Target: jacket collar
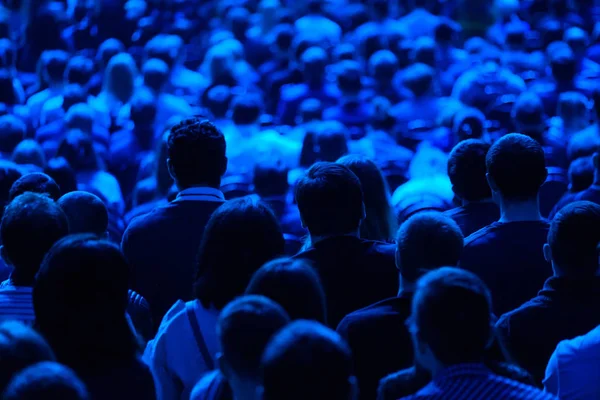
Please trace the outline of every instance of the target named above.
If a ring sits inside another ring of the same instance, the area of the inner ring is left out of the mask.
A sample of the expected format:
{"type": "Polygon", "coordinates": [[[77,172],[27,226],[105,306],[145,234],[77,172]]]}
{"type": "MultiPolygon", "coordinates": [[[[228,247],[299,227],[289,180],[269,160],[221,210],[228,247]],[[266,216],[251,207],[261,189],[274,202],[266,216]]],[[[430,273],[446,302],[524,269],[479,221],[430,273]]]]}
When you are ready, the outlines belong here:
{"type": "Polygon", "coordinates": [[[225,202],[225,198],[223,193],[218,189],[213,188],[209,187],[192,187],[181,191],[173,202],[193,201],[216,202],[225,202]]]}

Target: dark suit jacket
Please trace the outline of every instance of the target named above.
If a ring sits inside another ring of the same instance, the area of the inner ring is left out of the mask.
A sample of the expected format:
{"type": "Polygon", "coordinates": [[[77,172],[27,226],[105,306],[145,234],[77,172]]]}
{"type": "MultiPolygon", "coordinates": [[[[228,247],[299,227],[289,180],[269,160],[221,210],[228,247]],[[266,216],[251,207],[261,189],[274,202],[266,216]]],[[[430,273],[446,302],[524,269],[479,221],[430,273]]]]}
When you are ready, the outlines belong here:
{"type": "Polygon", "coordinates": [[[212,214],[223,202],[211,201],[190,201],[175,201],[154,210],[133,220],[124,234],[121,246],[124,254],[130,264],[132,271],[132,289],[143,295],[150,304],[155,328],[159,326],[163,316],[178,299],[186,301],[191,300],[195,269],[195,262],[206,224],[212,214]]]}
{"type": "Polygon", "coordinates": [[[532,374],[537,384],[541,384],[544,377],[547,364],[552,354],[560,341],[573,338],[585,334],[600,324],[600,277],[578,280],[574,280],[563,277],[553,277],[547,280],[543,288],[536,297],[524,304],[519,308],[502,316],[497,324],[497,330],[507,350],[518,364],[532,374]]]}
{"type": "Polygon", "coordinates": [[[311,261],[321,277],[327,300],[328,322],[334,328],[345,315],[381,300],[395,296],[398,290],[398,273],[395,267],[395,246],[379,242],[370,241],[348,236],[340,236],[325,239],[314,244],[310,249],[295,256],[304,259],[311,261]]]}
{"type": "Polygon", "coordinates": [[[500,212],[498,207],[495,203],[489,202],[483,202],[479,203],[470,203],[445,212],[444,214],[448,216],[454,220],[460,228],[464,236],[467,237],[477,231],[497,221],[500,217],[500,212]]]}

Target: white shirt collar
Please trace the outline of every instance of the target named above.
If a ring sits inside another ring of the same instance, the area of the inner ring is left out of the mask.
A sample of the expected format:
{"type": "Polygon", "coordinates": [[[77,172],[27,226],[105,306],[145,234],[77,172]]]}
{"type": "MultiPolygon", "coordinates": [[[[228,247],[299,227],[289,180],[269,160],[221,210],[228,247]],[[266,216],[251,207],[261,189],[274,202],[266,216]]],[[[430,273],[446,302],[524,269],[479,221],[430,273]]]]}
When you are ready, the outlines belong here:
{"type": "Polygon", "coordinates": [[[174,202],[187,201],[196,201],[219,202],[224,202],[225,200],[224,194],[218,189],[213,188],[209,187],[193,187],[180,191],[174,202]]]}

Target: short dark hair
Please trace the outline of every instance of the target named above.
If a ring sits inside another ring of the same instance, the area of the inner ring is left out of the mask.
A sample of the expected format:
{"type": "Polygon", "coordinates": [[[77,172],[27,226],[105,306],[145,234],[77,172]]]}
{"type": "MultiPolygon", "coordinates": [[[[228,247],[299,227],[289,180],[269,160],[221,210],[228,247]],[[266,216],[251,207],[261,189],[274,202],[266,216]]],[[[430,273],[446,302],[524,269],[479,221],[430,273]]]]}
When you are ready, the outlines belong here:
{"type": "Polygon", "coordinates": [[[456,364],[474,362],[481,362],[492,332],[492,318],[490,292],[480,278],[467,271],[456,268],[444,267],[428,273],[419,280],[412,304],[411,329],[416,336],[428,345],[435,356],[441,363],[448,366],[456,364]]]}
{"type": "Polygon", "coordinates": [[[387,79],[392,80],[398,70],[398,59],[394,53],[388,50],[379,50],[372,55],[369,59],[369,65],[370,75],[376,79],[381,80],[387,79]]]}
{"type": "Polygon", "coordinates": [[[284,308],[292,320],[302,319],[315,321],[326,324],[326,303],[324,291],[321,281],[317,273],[307,261],[298,259],[282,258],[268,263],[255,272],[246,290],[246,294],[263,295],[276,302],[284,308]]]}
{"type": "Polygon", "coordinates": [[[73,234],[82,233],[90,233],[98,235],[102,235],[107,232],[109,220],[107,208],[100,198],[92,193],[81,191],[75,191],[62,196],[57,202],[67,217],[69,225],[69,233],[73,234]]]}
{"type": "Polygon", "coordinates": [[[75,173],[65,158],[61,157],[57,157],[49,160],[48,161],[44,172],[55,181],[59,188],[62,195],[77,190],[77,182],[75,173]]]}
{"type": "Polygon", "coordinates": [[[131,103],[130,119],[136,126],[143,125],[152,125],[155,119],[157,112],[157,107],[156,100],[149,90],[137,90],[132,98],[131,103]]]}
{"type": "Polygon", "coordinates": [[[545,181],[547,176],[544,151],[540,144],[530,137],[519,134],[510,134],[503,137],[491,146],[486,157],[486,167],[489,175],[497,186],[500,193],[505,197],[511,199],[525,199],[537,196],[540,188],[545,181]]]}
{"type": "Polygon", "coordinates": [[[62,108],[65,113],[69,111],[71,107],[77,104],[86,103],[87,99],[87,93],[85,89],[81,85],[77,84],[70,84],[64,87],[63,94],[63,99],[62,108]]]}
{"type": "Polygon", "coordinates": [[[42,194],[48,195],[51,199],[55,201],[59,199],[61,195],[61,190],[54,180],[49,176],[43,173],[33,172],[22,176],[14,182],[10,190],[8,199],[11,201],[17,197],[27,192],[42,194]]]}
{"type": "Polygon", "coordinates": [[[420,63],[416,63],[406,69],[404,75],[404,85],[416,95],[414,96],[421,96],[425,94],[430,90],[433,83],[434,73],[432,68],[427,65],[420,63]]]}
{"type": "Polygon", "coordinates": [[[552,220],[548,236],[548,243],[551,249],[553,263],[560,268],[561,272],[576,276],[580,275],[589,276],[595,275],[598,270],[598,253],[596,248],[600,240],[600,205],[587,201],[579,201],[568,205],[561,209],[552,220]]]}
{"type": "Polygon", "coordinates": [[[265,160],[260,161],[255,165],[253,177],[253,181],[255,192],[261,197],[281,196],[287,194],[289,189],[288,175],[289,169],[279,160],[265,160]]]}
{"type": "Polygon", "coordinates": [[[229,110],[232,96],[230,88],[224,85],[218,85],[208,89],[207,98],[207,107],[210,111],[213,117],[218,118],[224,118],[229,110]]]}
{"type": "Polygon", "coordinates": [[[86,86],[88,84],[94,73],[94,65],[92,60],[86,57],[82,56],[75,56],[70,59],[66,67],[65,73],[66,81],[67,83],[78,84],[82,86],[86,86]]]}
{"type": "Polygon", "coordinates": [[[575,160],[570,164],[568,172],[569,180],[570,184],[569,189],[570,192],[579,192],[589,188],[593,184],[595,168],[593,162],[593,157],[588,156],[586,157],[582,157],[575,160]]]}
{"type": "Polygon", "coordinates": [[[261,364],[263,393],[263,399],[268,400],[286,399],[291,400],[301,399],[328,400],[346,400],[350,398],[352,391],[352,360],[350,348],[337,333],[316,322],[306,321],[297,321],[289,324],[274,336],[268,345],[263,355],[261,364]]]}
{"type": "Polygon", "coordinates": [[[20,165],[33,165],[41,168],[45,167],[46,160],[44,152],[40,144],[32,139],[25,139],[18,144],[15,148],[12,155],[12,161],[20,165]]]}
{"type": "Polygon", "coordinates": [[[573,80],[577,73],[577,62],[572,50],[567,45],[550,54],[550,64],[553,77],[560,82],[569,82],[573,80]]]}
{"type": "Polygon", "coordinates": [[[217,333],[221,346],[222,354],[229,365],[239,374],[243,376],[258,377],[261,357],[264,350],[272,336],[289,322],[289,318],[285,311],[280,305],[264,296],[254,295],[247,295],[234,300],[221,311],[217,325],[217,333]]]}
{"type": "Polygon", "coordinates": [[[53,351],[40,334],[31,328],[17,321],[8,321],[0,324],[0,392],[4,392],[11,379],[17,374],[24,369],[39,362],[48,361],[54,361],[55,357],[53,351]]]}
{"type": "Polygon", "coordinates": [[[63,157],[75,171],[96,170],[98,169],[98,160],[96,152],[93,146],[93,142],[90,135],[78,130],[71,130],[65,135],[58,148],[57,153],[57,157],[63,157]]]}
{"type": "Polygon", "coordinates": [[[160,91],[168,81],[169,77],[169,68],[167,64],[162,60],[153,58],[144,62],[142,69],[144,84],[151,89],[155,91],[160,91]]]}
{"type": "Polygon", "coordinates": [[[220,186],[221,176],[225,173],[227,165],[225,138],[219,129],[209,121],[196,118],[189,118],[180,122],[171,129],[168,138],[168,155],[177,183],[184,186],[195,184],[210,184],[216,187],[220,186]]]}
{"type": "Polygon", "coordinates": [[[144,50],[148,59],[155,58],[164,61],[170,69],[174,66],[176,60],[180,49],[177,46],[175,42],[176,35],[159,34],[146,43],[144,50]]]}
{"type": "Polygon", "coordinates": [[[446,266],[457,266],[462,254],[464,242],[463,234],[455,221],[439,212],[421,212],[411,217],[400,226],[396,240],[399,259],[400,263],[399,267],[403,278],[414,281],[430,270],[446,266]]]}
{"type": "Polygon", "coordinates": [[[47,50],[42,53],[42,57],[45,61],[44,66],[45,72],[50,81],[55,82],[62,82],[64,78],[67,65],[69,58],[68,53],[62,50],[47,50]]]}
{"type": "Polygon", "coordinates": [[[84,384],[71,369],[55,362],[46,361],[38,363],[26,368],[16,375],[10,383],[3,395],[3,399],[10,400],[22,400],[26,399],[49,400],[59,399],[70,400],[86,400],[90,398],[84,384]]]}
{"type": "Polygon", "coordinates": [[[263,105],[259,95],[245,95],[234,98],[231,105],[232,111],[232,119],[235,124],[242,125],[252,124],[259,120],[262,112],[263,105]]]}
{"type": "Polygon", "coordinates": [[[525,92],[520,95],[514,105],[511,114],[516,126],[520,131],[520,133],[529,136],[538,141],[542,141],[542,135],[545,128],[545,119],[543,103],[538,95],[532,92],[525,92]]]}
{"type": "Polygon", "coordinates": [[[222,309],[227,303],[237,296],[243,293],[254,272],[260,268],[263,264],[283,254],[285,245],[283,235],[277,219],[268,206],[252,197],[244,197],[227,202],[215,211],[207,224],[199,250],[197,278],[194,287],[196,295],[205,307],[214,306],[218,309],[222,309]]]}
{"type": "Polygon", "coordinates": [[[346,234],[358,229],[363,216],[363,194],[360,181],[350,169],[340,164],[320,162],[313,165],[296,184],[295,195],[302,218],[310,233],[315,236],[331,234],[346,234]]]}
{"type": "Polygon", "coordinates": [[[116,55],[125,51],[125,47],[122,42],[117,39],[113,38],[109,38],[100,44],[97,54],[98,61],[102,64],[102,67],[106,67],[112,57],[116,55]]]}
{"type": "Polygon", "coordinates": [[[3,247],[3,254],[8,262],[14,267],[13,278],[23,285],[31,284],[47,251],[51,248],[54,243],[68,234],[68,223],[65,215],[55,202],[46,196],[35,193],[25,193],[12,200],[6,208],[3,217],[0,228],[0,236],[3,247]]]}
{"type": "Polygon", "coordinates": [[[0,152],[7,153],[12,153],[17,146],[25,137],[27,126],[22,120],[10,114],[0,116],[0,152]]]}
{"type": "Polygon", "coordinates": [[[468,201],[479,201],[492,197],[491,190],[486,179],[486,156],[491,146],[482,140],[468,139],[455,146],[449,155],[447,171],[455,193],[462,199],[468,201]]]}
{"type": "Polygon", "coordinates": [[[344,125],[337,121],[327,121],[320,124],[316,132],[315,140],[317,159],[321,161],[333,162],[345,155],[349,153],[347,134],[347,129],[344,125]]]}
{"type": "Polygon", "coordinates": [[[362,87],[362,80],[361,82],[362,74],[360,65],[357,61],[349,60],[344,60],[339,62],[337,67],[338,71],[337,78],[337,84],[341,92],[347,94],[354,94],[359,93],[362,87]]]}

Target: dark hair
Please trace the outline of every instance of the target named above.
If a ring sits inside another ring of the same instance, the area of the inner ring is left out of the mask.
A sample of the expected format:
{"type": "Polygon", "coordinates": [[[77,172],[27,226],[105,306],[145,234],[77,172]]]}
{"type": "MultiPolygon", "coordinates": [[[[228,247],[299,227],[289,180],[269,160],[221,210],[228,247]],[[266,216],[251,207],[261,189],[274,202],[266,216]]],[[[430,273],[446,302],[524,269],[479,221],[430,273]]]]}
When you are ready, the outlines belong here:
{"type": "Polygon", "coordinates": [[[414,95],[418,97],[424,95],[430,90],[433,83],[434,74],[432,68],[422,63],[416,63],[405,69],[404,78],[404,83],[407,88],[412,91],[414,95]]]}
{"type": "Polygon", "coordinates": [[[491,146],[482,140],[470,139],[461,142],[453,148],[449,156],[447,169],[449,178],[452,184],[454,192],[462,199],[468,201],[480,201],[486,199],[491,198],[492,194],[486,178],[486,156],[491,146]]]}
{"type": "Polygon", "coordinates": [[[17,197],[27,192],[31,192],[35,193],[48,195],[53,200],[58,200],[61,195],[60,189],[54,180],[46,174],[35,172],[24,175],[15,181],[10,190],[8,199],[11,201],[17,197]]]}
{"type": "Polygon", "coordinates": [[[263,106],[260,97],[257,95],[250,95],[246,94],[246,95],[234,98],[231,105],[232,111],[232,121],[237,125],[245,125],[255,123],[261,115],[263,106]]]}
{"type": "Polygon", "coordinates": [[[63,195],[73,191],[77,190],[77,182],[75,173],[67,161],[62,157],[57,157],[49,160],[44,171],[48,176],[54,180],[59,187],[61,194],[63,195]]]}
{"type": "Polygon", "coordinates": [[[27,127],[25,123],[20,119],[10,114],[0,116],[0,152],[7,153],[12,153],[20,142],[25,138],[27,127]]]}
{"type": "Polygon", "coordinates": [[[156,98],[152,95],[150,91],[146,89],[147,90],[139,90],[135,92],[132,98],[131,103],[130,118],[137,128],[141,125],[152,125],[156,117],[157,109],[156,98]]]}
{"type": "Polygon", "coordinates": [[[369,69],[370,75],[380,82],[390,82],[394,77],[398,69],[398,59],[390,50],[379,50],[372,55],[369,59],[369,69]]]}
{"type": "Polygon", "coordinates": [[[94,148],[92,139],[90,135],[78,130],[69,130],[59,145],[56,156],[59,157],[63,157],[75,171],[93,171],[99,169],[99,162],[94,148]]]}
{"type": "Polygon", "coordinates": [[[265,297],[256,295],[247,295],[234,300],[225,307],[220,314],[217,326],[217,333],[221,346],[222,354],[229,365],[240,375],[251,377],[258,377],[261,357],[264,350],[272,336],[289,322],[289,318],[284,309],[277,303],[265,297]]]}
{"type": "Polygon", "coordinates": [[[282,52],[288,52],[292,46],[293,41],[295,32],[294,27],[290,24],[279,24],[274,28],[275,36],[274,43],[278,50],[282,52]]]}
{"type": "Polygon", "coordinates": [[[552,220],[548,236],[548,243],[551,249],[553,264],[560,268],[561,272],[575,276],[595,276],[598,269],[598,253],[596,249],[600,239],[600,205],[587,201],[579,201],[568,205],[561,209],[552,220]]]}
{"type": "Polygon", "coordinates": [[[260,268],[263,264],[283,254],[285,244],[282,232],[278,222],[272,211],[264,204],[251,197],[244,197],[227,202],[215,211],[207,224],[199,251],[197,276],[194,288],[197,297],[205,307],[213,306],[221,310],[227,303],[237,296],[243,293],[254,272],[260,268]]]}
{"type": "Polygon", "coordinates": [[[12,157],[12,161],[20,165],[33,165],[44,169],[46,161],[45,155],[41,146],[39,143],[32,139],[25,139],[18,144],[13,151],[12,157]]]}
{"type": "Polygon", "coordinates": [[[312,236],[346,234],[358,229],[363,218],[363,193],[360,181],[350,169],[340,164],[321,162],[313,165],[296,184],[295,195],[302,218],[312,236]]]}
{"type": "Polygon", "coordinates": [[[323,286],[317,273],[307,261],[288,258],[281,258],[268,263],[255,272],[246,290],[246,294],[263,295],[276,302],[284,308],[292,320],[302,319],[315,321],[326,324],[326,301],[323,286]]]}
{"type": "Polygon", "coordinates": [[[68,234],[68,224],[66,216],[54,201],[44,195],[33,193],[25,193],[12,200],[6,208],[3,217],[0,229],[0,236],[3,246],[2,253],[5,258],[15,269],[12,275],[13,280],[22,285],[28,285],[32,284],[35,276],[46,253],[55,242],[68,234]]]}
{"type": "Polygon", "coordinates": [[[113,368],[121,363],[129,365],[137,354],[138,348],[137,341],[130,328],[125,314],[128,302],[129,267],[122,253],[116,245],[92,235],[71,235],[57,242],[50,250],[42,263],[36,278],[36,284],[33,290],[33,302],[38,328],[53,348],[59,361],[77,371],[88,368],[91,364],[98,368],[113,368]]]}
{"type": "Polygon", "coordinates": [[[530,137],[519,134],[509,134],[497,141],[490,149],[486,157],[486,165],[488,173],[497,186],[500,193],[506,198],[520,200],[535,197],[547,176],[545,165],[545,157],[543,149],[539,143],[530,137]]]}
{"type": "Polygon", "coordinates": [[[289,169],[279,160],[269,160],[265,159],[256,163],[254,170],[253,178],[254,190],[261,198],[276,196],[282,196],[287,194],[289,189],[288,175],[289,169]]]}
{"type": "Polygon", "coordinates": [[[173,35],[160,34],[149,40],[144,49],[147,59],[153,58],[161,60],[165,62],[169,69],[173,67],[175,63],[179,50],[179,49],[175,44],[175,38],[180,39],[173,35]]]}
{"type": "Polygon", "coordinates": [[[66,67],[69,60],[69,55],[65,51],[59,50],[47,50],[41,55],[46,61],[44,65],[44,69],[50,82],[61,82],[64,80],[66,67]]]}
{"type": "Polygon", "coordinates": [[[125,47],[122,42],[114,38],[110,38],[106,40],[99,46],[97,54],[97,58],[103,68],[107,66],[112,57],[116,55],[125,51],[125,47]]]}
{"type": "Polygon", "coordinates": [[[315,136],[315,148],[317,160],[320,161],[334,162],[341,157],[349,153],[349,149],[348,148],[347,129],[344,125],[337,121],[327,121],[320,124],[315,136]]]}
{"type": "Polygon", "coordinates": [[[363,193],[366,216],[360,227],[360,237],[366,239],[380,241],[392,241],[398,227],[395,214],[390,204],[390,195],[388,185],[381,171],[374,162],[363,156],[349,155],[338,160],[337,163],[346,166],[357,176],[361,183],[363,193]]]}
{"type": "Polygon", "coordinates": [[[577,73],[577,62],[572,50],[567,45],[550,54],[550,64],[553,77],[560,82],[572,82],[577,73]]]}
{"type": "Polygon", "coordinates": [[[320,47],[312,46],[314,47],[309,47],[301,54],[301,62],[306,81],[312,84],[318,84],[322,83],[326,71],[327,59],[327,53],[320,47]]]}
{"type": "Polygon", "coordinates": [[[172,171],[178,184],[183,187],[195,184],[206,184],[216,187],[220,186],[221,176],[225,173],[227,165],[225,138],[219,129],[209,121],[195,118],[190,118],[182,121],[172,128],[168,137],[168,156],[172,167],[172,171]]]}
{"type": "Polygon", "coordinates": [[[4,211],[5,205],[9,202],[10,198],[10,190],[14,184],[22,175],[16,164],[8,161],[0,160],[0,219],[2,216],[4,211]]]}
{"type": "Polygon", "coordinates": [[[8,321],[0,324],[0,393],[3,393],[11,380],[14,376],[24,369],[36,363],[46,361],[53,361],[55,358],[51,348],[37,332],[17,321],[8,321]]]}
{"type": "Polygon", "coordinates": [[[231,100],[231,93],[230,88],[224,85],[218,85],[206,90],[208,90],[207,98],[207,102],[206,106],[210,111],[213,117],[218,118],[223,118],[226,116],[230,106],[231,100]]]}
{"type": "Polygon", "coordinates": [[[568,172],[569,180],[570,184],[569,191],[574,193],[582,191],[588,188],[593,184],[595,168],[593,162],[593,157],[588,156],[586,157],[582,157],[575,160],[570,164],[568,172]]]}
{"type": "Polygon", "coordinates": [[[167,64],[163,61],[159,59],[153,58],[144,62],[142,69],[144,85],[156,92],[160,92],[165,85],[168,81],[169,77],[169,68],[167,64]]]}
{"type": "Polygon", "coordinates": [[[454,220],[438,212],[421,212],[411,217],[401,225],[396,238],[400,270],[403,278],[413,282],[428,271],[445,266],[455,266],[459,263],[463,248],[464,240],[460,229],[454,220]]]}
{"type": "Polygon", "coordinates": [[[94,73],[94,64],[92,60],[86,57],[82,56],[75,56],[70,59],[66,67],[65,74],[66,82],[68,83],[82,85],[80,86],[84,87],[88,84],[94,73]]]}
{"type": "Polygon", "coordinates": [[[6,400],[25,400],[29,399],[44,400],[52,400],[56,399],[69,400],[88,400],[89,396],[85,385],[72,370],[56,362],[46,361],[27,367],[15,376],[8,386],[2,398],[6,400]]]}
{"type": "Polygon", "coordinates": [[[263,400],[278,400],[282,399],[293,400],[307,399],[320,400],[346,400],[351,398],[352,389],[352,360],[350,348],[337,333],[316,322],[306,321],[297,321],[289,324],[276,334],[267,346],[263,355],[261,364],[263,393],[263,400]]]}
{"type": "Polygon", "coordinates": [[[337,66],[338,71],[337,78],[337,84],[340,90],[344,94],[355,94],[359,93],[362,87],[362,80],[361,82],[362,75],[360,65],[358,62],[351,60],[344,60],[339,62],[337,66]]]}
{"type": "Polygon", "coordinates": [[[492,334],[492,326],[491,303],[489,291],[481,279],[467,271],[456,268],[444,267],[424,275],[418,282],[412,305],[411,330],[419,339],[428,345],[435,356],[442,364],[448,366],[462,363],[481,362],[492,334]]]}
{"type": "Polygon", "coordinates": [[[62,196],[57,202],[67,217],[69,224],[69,233],[73,234],[82,233],[90,233],[98,235],[102,235],[107,232],[109,220],[107,208],[100,198],[92,193],[81,191],[75,191],[62,196]]]}
{"type": "Polygon", "coordinates": [[[62,108],[65,113],[69,111],[72,106],[82,103],[86,103],[87,99],[87,93],[80,84],[69,84],[64,88],[63,93],[63,99],[62,108]]]}
{"type": "Polygon", "coordinates": [[[521,134],[531,137],[539,142],[543,140],[542,136],[545,129],[545,120],[543,104],[538,95],[532,92],[525,92],[520,95],[514,105],[512,111],[512,118],[521,134]]]}

